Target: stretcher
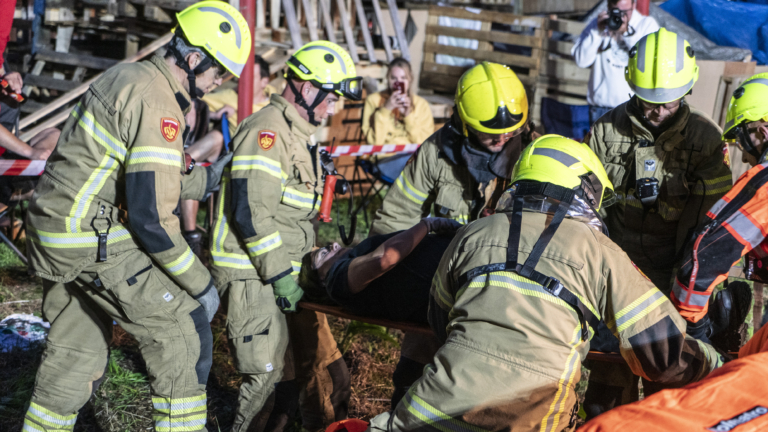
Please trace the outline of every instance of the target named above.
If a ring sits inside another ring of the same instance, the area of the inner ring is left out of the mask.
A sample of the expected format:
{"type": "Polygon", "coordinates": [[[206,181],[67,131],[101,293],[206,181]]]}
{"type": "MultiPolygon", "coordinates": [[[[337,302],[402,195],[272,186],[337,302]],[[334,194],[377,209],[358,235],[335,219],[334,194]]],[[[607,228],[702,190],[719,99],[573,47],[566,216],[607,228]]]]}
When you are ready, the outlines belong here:
{"type": "MultiPolygon", "coordinates": [[[[431,335],[433,332],[429,326],[425,324],[409,322],[396,322],[390,320],[366,317],[355,315],[346,311],[341,306],[326,305],[307,302],[299,302],[297,307],[339,317],[401,330],[409,332],[431,335]]],[[[590,351],[585,359],[589,360],[611,363],[627,364],[620,354],[616,353],[604,353],[596,351],[590,351]]]]}

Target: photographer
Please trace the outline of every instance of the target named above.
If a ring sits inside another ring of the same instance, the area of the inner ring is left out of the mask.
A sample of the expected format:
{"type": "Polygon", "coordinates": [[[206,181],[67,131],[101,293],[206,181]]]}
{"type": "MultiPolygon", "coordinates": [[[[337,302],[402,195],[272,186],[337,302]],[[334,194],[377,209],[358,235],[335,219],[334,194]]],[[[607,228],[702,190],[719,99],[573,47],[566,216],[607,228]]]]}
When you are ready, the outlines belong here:
{"type": "Polygon", "coordinates": [[[659,30],[659,24],[651,17],[644,16],[635,10],[635,0],[608,0],[607,10],[602,12],[585,28],[571,52],[578,66],[582,68],[591,68],[586,102],[590,105],[590,124],[592,124],[609,110],[629,100],[633,93],[624,78],[624,70],[628,63],[628,51],[644,36],[659,30]]]}
{"type": "Polygon", "coordinates": [[[402,58],[396,58],[389,65],[387,75],[388,89],[382,92],[371,94],[366,98],[363,113],[362,131],[368,144],[372,145],[421,143],[434,133],[434,122],[428,102],[412,92],[411,85],[413,78],[410,63],[402,58]]]}

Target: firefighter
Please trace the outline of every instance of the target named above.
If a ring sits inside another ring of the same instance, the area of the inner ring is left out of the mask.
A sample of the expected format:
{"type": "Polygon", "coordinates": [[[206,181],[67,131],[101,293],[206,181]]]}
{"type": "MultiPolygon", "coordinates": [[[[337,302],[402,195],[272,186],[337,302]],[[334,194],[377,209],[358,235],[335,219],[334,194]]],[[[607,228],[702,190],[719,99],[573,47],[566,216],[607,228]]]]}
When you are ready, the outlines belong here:
{"type": "MultiPolygon", "coordinates": [[[[768,198],[768,158],[768,72],[752,76],[735,90],[729,104],[723,138],[736,143],[742,153],[742,161],[753,167],[740,177],[730,192],[712,206],[690,242],[673,286],[671,298],[683,317],[689,321],[689,333],[705,341],[714,334],[728,327],[732,329],[743,321],[750,307],[751,291],[745,286],[724,298],[722,290],[715,298],[714,309],[710,311],[709,300],[716,286],[727,279],[730,268],[740,261],[743,256],[747,256],[745,267],[748,278],[761,282],[768,282],[768,274],[764,266],[768,263],[768,245],[765,234],[768,230],[768,214],[765,209],[768,198]],[[722,313],[724,303],[734,305],[733,317],[722,313]]],[[[725,332],[731,344],[730,349],[738,348],[739,342],[732,332],[725,332]]]]}
{"type": "MultiPolygon", "coordinates": [[[[424,142],[413,156],[388,192],[381,207],[376,213],[369,235],[380,235],[408,229],[431,213],[439,217],[450,218],[465,224],[493,211],[496,201],[506,187],[512,167],[522,150],[531,140],[532,125],[528,121],[528,102],[524,87],[513,71],[506,66],[488,62],[483,62],[470,69],[461,77],[456,91],[454,114],[449,122],[424,142]]],[[[411,383],[421,376],[424,365],[428,363],[439,346],[434,337],[407,332],[403,341],[401,357],[393,376],[395,391],[392,399],[394,406],[411,383]]]]}
{"type": "MultiPolygon", "coordinates": [[[[669,294],[683,248],[696,226],[703,220],[707,210],[730,189],[732,181],[730,169],[725,158],[727,147],[722,143],[720,130],[706,115],[686,105],[684,96],[690,93],[698,75],[693,48],[680,36],[663,28],[642,38],[630,51],[630,57],[625,76],[635,95],[627,102],[613,109],[594,124],[586,141],[599,158],[616,190],[618,204],[605,210],[604,216],[611,237],[663,293],[669,294]]],[[[613,364],[591,365],[590,383],[586,395],[585,410],[590,418],[619,403],[627,403],[637,397],[636,379],[625,366],[613,364]]],[[[601,351],[617,351],[618,343],[602,323],[592,346],[601,351]]],[[[646,394],[654,390],[647,386],[646,394]]]]}
{"type": "Polygon", "coordinates": [[[234,156],[230,171],[225,173],[211,242],[212,272],[227,312],[227,330],[237,369],[243,376],[233,431],[246,431],[269,397],[275,397],[275,405],[266,427],[270,429],[289,414],[297,386],[302,389],[303,428],[313,432],[336,420],[346,418],[348,400],[350,395],[348,371],[332,336],[324,314],[307,311],[297,312],[296,304],[304,294],[296,281],[302,258],[315,244],[314,220],[320,206],[323,188],[318,150],[311,137],[322,120],[332,114],[340,97],[356,100],[361,98],[361,80],[348,53],[334,43],[319,41],[302,46],[288,61],[287,86],[281,95],[273,94],[268,105],[242,122],[232,142],[234,156]],[[283,363],[290,335],[295,369],[283,363]]]}
{"type": "Polygon", "coordinates": [[[530,141],[527,97],[523,85],[512,70],[500,64],[483,62],[470,69],[461,77],[456,91],[454,115],[449,122],[425,141],[410,160],[387,194],[381,207],[376,213],[369,235],[379,235],[408,229],[434,211],[435,216],[451,218],[464,224],[478,218],[484,209],[494,210],[496,200],[506,186],[512,166],[522,150],[530,141]]]}
{"type": "Polygon", "coordinates": [[[559,431],[568,428],[577,411],[575,387],[581,375],[581,361],[586,355],[598,321],[602,316],[621,343],[621,354],[634,372],[650,379],[682,385],[700,379],[723,362],[712,347],[685,336],[685,322],[666,297],[636,268],[624,252],[603,233],[605,228],[598,211],[609,204],[614,190],[596,155],[585,145],[556,135],[545,135],[526,147],[514,169],[511,187],[500,200],[497,213],[461,228],[445,253],[433,281],[428,319],[443,346],[394,411],[373,418],[370,429],[392,432],[425,428],[458,431],[510,430],[519,431],[559,431]]]}
{"type": "Polygon", "coordinates": [[[44,294],[43,315],[52,324],[23,428],[30,431],[73,430],[78,411],[87,401],[107,366],[108,350],[114,321],[137,339],[150,376],[156,431],[206,431],[206,383],[212,360],[212,335],[209,324],[220,302],[209,272],[190,250],[181,233],[176,209],[181,199],[200,199],[219,183],[227,158],[206,169],[192,167],[184,157],[185,114],[190,108],[190,98],[199,97],[221,82],[226,71],[239,76],[250,52],[251,36],[245,20],[236,9],[224,2],[202,1],[177,14],[178,25],[165,57],[156,56],[145,62],[120,65],[109,70],[90,87],[70,115],[33,196],[28,213],[28,249],[32,271],[43,279],[44,294]]]}

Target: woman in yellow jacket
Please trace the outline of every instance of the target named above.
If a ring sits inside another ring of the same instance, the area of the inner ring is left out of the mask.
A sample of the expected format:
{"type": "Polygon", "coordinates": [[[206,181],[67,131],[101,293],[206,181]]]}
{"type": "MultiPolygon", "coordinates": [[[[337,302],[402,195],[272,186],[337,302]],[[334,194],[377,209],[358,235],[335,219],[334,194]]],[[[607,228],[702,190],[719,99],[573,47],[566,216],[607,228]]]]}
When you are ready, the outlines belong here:
{"type": "Polygon", "coordinates": [[[434,133],[434,122],[429,104],[426,100],[411,92],[411,83],[413,79],[410,63],[402,58],[396,58],[389,65],[387,75],[388,89],[371,95],[366,98],[363,113],[362,131],[368,144],[375,145],[421,143],[434,133]]]}

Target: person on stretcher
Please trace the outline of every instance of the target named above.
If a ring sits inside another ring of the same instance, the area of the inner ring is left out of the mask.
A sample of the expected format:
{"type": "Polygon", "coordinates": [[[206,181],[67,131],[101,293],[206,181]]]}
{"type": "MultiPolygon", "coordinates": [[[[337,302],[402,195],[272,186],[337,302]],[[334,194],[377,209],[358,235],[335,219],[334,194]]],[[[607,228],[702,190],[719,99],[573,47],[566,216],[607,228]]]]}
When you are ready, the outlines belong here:
{"type": "Polygon", "coordinates": [[[455,233],[463,225],[452,219],[427,217],[410,229],[388,234],[369,237],[353,248],[342,248],[337,242],[304,255],[298,284],[306,291],[305,299],[321,302],[329,300],[356,315],[402,322],[411,322],[428,324],[427,313],[431,282],[443,254],[455,233]]]}

